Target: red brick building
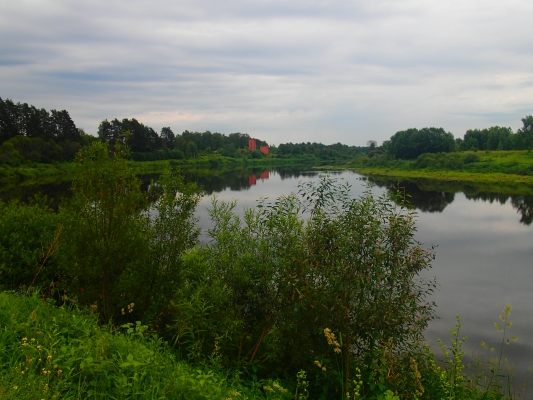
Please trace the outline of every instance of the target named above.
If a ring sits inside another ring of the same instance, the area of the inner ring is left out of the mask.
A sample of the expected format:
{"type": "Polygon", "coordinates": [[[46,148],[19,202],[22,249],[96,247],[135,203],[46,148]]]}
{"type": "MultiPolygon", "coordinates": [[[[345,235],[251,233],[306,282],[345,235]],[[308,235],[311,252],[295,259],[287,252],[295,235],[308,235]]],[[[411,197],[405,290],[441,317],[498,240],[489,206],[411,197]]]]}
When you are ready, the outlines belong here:
{"type": "Polygon", "coordinates": [[[248,141],[249,148],[248,149],[252,151],[255,151],[256,149],[256,139],[250,138],[248,141]]]}

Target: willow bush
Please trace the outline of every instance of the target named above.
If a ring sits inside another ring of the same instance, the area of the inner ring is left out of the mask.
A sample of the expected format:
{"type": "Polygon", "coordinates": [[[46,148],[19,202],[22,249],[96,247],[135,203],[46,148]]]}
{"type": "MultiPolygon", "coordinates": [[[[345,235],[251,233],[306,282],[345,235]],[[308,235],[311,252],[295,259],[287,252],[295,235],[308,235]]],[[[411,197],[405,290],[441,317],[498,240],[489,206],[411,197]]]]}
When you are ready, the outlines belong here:
{"type": "Polygon", "coordinates": [[[358,198],[351,198],[349,186],[339,186],[327,177],[318,182],[301,185],[298,194],[279,198],[273,203],[261,202],[257,208],[246,210],[242,218],[234,212],[235,203],[224,203],[214,199],[210,212],[214,227],[209,231],[211,243],[191,250],[185,257],[187,268],[176,296],[175,307],[176,318],[172,329],[176,346],[188,357],[198,359],[214,357],[228,367],[246,367],[254,379],[278,373],[293,378],[301,368],[310,373],[314,392],[347,391],[357,375],[363,374],[366,382],[376,382],[376,372],[385,352],[394,353],[397,360],[410,358],[420,351],[423,331],[433,314],[433,304],[426,299],[434,287],[434,282],[421,279],[419,272],[429,267],[434,254],[414,240],[415,231],[414,214],[388,195],[376,198],[369,192],[358,198]]]}
{"type": "Polygon", "coordinates": [[[109,155],[106,143],[96,143],[80,151],[76,159],[77,173],[72,185],[73,196],[61,209],[61,216],[64,226],[59,245],[65,295],[84,307],[90,307],[97,311],[102,323],[141,320],[146,323],[158,324],[162,323],[173,292],[180,279],[183,251],[194,246],[197,242],[199,233],[193,213],[200,198],[200,193],[194,184],[184,184],[183,178],[167,171],[157,184],[153,184],[149,193],[142,192],[140,181],[126,159],[128,154],[122,147],[116,145],[113,153],[109,155]]]}

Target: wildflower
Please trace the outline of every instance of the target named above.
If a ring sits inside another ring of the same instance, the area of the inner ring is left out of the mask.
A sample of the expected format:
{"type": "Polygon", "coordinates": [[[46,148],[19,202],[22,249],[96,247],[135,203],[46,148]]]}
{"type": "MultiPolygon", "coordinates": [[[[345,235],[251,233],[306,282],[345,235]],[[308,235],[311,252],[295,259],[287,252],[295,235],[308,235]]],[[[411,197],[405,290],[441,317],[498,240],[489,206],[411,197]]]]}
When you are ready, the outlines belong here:
{"type": "Polygon", "coordinates": [[[502,330],[502,328],[500,324],[496,322],[495,321],[494,325],[499,332],[503,331],[502,330]]]}
{"type": "Polygon", "coordinates": [[[511,339],[512,342],[516,342],[517,341],[517,337],[515,336],[514,335],[511,339]]]}
{"type": "Polygon", "coordinates": [[[15,390],[18,390],[18,386],[13,386],[14,391],[15,390]]]}
{"type": "Polygon", "coordinates": [[[121,314],[124,315],[125,315],[125,312],[123,307],[121,310],[121,314]]]}
{"type": "Polygon", "coordinates": [[[512,309],[512,307],[508,304],[507,304],[504,309],[503,311],[508,318],[512,309]]]}
{"type": "Polygon", "coordinates": [[[488,348],[488,345],[483,341],[482,340],[481,345],[482,347],[486,349],[488,348]]]}
{"type": "Polygon", "coordinates": [[[505,320],[505,317],[502,315],[500,315],[499,318],[502,322],[503,321],[505,320]]]}
{"type": "Polygon", "coordinates": [[[48,355],[47,358],[49,360],[53,359],[52,358],[52,355],[48,355]]]}
{"type": "Polygon", "coordinates": [[[511,327],[512,326],[512,322],[511,321],[507,321],[506,325],[507,327],[511,327]]]}
{"type": "Polygon", "coordinates": [[[36,339],[34,338],[29,339],[32,341],[30,342],[35,342],[36,339]]]}
{"type": "Polygon", "coordinates": [[[322,367],[322,371],[326,372],[324,371],[326,371],[326,367],[324,367],[326,366],[322,367]]]}
{"type": "Polygon", "coordinates": [[[334,352],[338,354],[341,353],[341,349],[338,347],[337,346],[334,350],[334,352]]]}

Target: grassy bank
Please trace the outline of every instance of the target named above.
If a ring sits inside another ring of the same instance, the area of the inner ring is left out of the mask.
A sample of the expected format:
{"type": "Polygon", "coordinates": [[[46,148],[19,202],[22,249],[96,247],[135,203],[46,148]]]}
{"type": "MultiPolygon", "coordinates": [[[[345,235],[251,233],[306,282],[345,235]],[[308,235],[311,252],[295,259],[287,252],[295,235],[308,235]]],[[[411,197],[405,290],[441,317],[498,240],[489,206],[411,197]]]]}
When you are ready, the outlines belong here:
{"type": "MultiPolygon", "coordinates": [[[[116,399],[225,399],[253,399],[304,400],[310,398],[306,388],[310,383],[303,373],[291,380],[281,381],[274,379],[242,379],[246,371],[225,371],[217,362],[216,357],[199,365],[180,359],[169,345],[138,321],[116,327],[98,325],[96,314],[78,310],[74,304],[67,300],[60,308],[36,296],[2,292],[0,296],[0,399],[78,399],[83,398],[116,399]]],[[[355,381],[351,398],[395,400],[406,398],[439,398],[444,395],[450,399],[515,399],[523,397],[525,388],[513,382],[504,366],[499,367],[502,359],[489,362],[486,367],[479,361],[473,371],[463,364],[462,340],[459,335],[460,322],[451,332],[451,346],[443,346],[445,356],[440,359],[428,352],[404,372],[418,376],[413,392],[399,397],[389,390],[377,397],[364,395],[360,390],[370,382],[355,381]]],[[[382,360],[386,365],[376,369],[375,386],[384,384],[392,377],[380,378],[379,373],[399,367],[396,360],[385,355],[382,360]]],[[[510,310],[508,306],[504,309],[502,331],[508,321],[510,310]]]]}
{"type": "Polygon", "coordinates": [[[388,157],[384,155],[376,155],[374,157],[360,156],[345,165],[357,172],[367,175],[381,176],[402,179],[422,178],[446,181],[486,183],[501,185],[533,185],[533,153],[526,151],[493,151],[491,152],[461,152],[442,154],[423,154],[415,160],[401,160],[388,157]]]}
{"type": "Polygon", "coordinates": [[[237,380],[233,380],[216,368],[204,366],[192,366],[177,359],[171,351],[157,336],[149,335],[145,327],[138,323],[114,329],[108,326],[98,326],[95,315],[78,312],[75,308],[64,306],[58,308],[34,296],[28,297],[0,292],[0,362],[0,399],[68,399],[91,398],[144,399],[231,399],[257,398],[253,389],[244,387],[237,380]]]}

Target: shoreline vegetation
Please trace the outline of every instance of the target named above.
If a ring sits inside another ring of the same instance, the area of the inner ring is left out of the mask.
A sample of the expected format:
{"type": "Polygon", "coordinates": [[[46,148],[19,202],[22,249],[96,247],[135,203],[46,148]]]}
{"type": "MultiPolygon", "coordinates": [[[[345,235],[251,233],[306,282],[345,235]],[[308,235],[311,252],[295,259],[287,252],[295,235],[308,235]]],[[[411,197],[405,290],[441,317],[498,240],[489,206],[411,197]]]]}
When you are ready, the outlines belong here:
{"type": "Polygon", "coordinates": [[[428,179],[437,181],[452,182],[498,184],[504,189],[516,188],[522,191],[533,184],[533,152],[526,150],[513,150],[509,151],[474,151],[433,154],[426,153],[413,160],[405,160],[393,158],[386,155],[380,155],[372,157],[366,156],[359,156],[342,166],[364,175],[397,179],[414,180],[428,179]]]}
{"type": "Polygon", "coordinates": [[[443,356],[434,355],[424,342],[424,329],[437,314],[430,296],[437,284],[420,273],[430,268],[435,255],[433,249],[424,249],[415,239],[415,214],[400,193],[386,193],[376,199],[370,192],[353,199],[349,187],[324,177],[318,182],[301,182],[298,193],[263,201],[240,217],[235,212],[236,203],[213,200],[209,213],[213,226],[207,243],[199,243],[200,230],[194,212],[202,196],[198,186],[167,168],[148,192],[143,192],[136,164],[127,160],[129,150],[117,145],[111,155],[106,143],[94,143],[77,153],[71,199],[65,199],[58,211],[51,208],[46,198],[37,197],[28,202],[0,202],[0,364],[0,398],[45,399],[107,398],[130,399],[261,399],[298,400],[339,398],[344,400],[457,399],[516,399],[525,396],[526,388],[516,381],[503,356],[505,346],[518,338],[511,336],[510,306],[506,305],[495,326],[500,333],[501,348],[481,344],[480,355],[472,366],[465,365],[460,318],[450,333],[450,341],[441,344],[443,356]]]}
{"type": "MultiPolygon", "coordinates": [[[[255,159],[225,157],[218,155],[201,155],[194,159],[147,161],[132,161],[128,162],[139,175],[160,173],[169,167],[183,170],[212,170],[226,171],[249,168],[286,167],[296,165],[306,165],[313,168],[336,169],[348,169],[371,178],[383,178],[421,182],[425,180],[477,184],[484,184],[500,193],[533,194],[533,153],[526,150],[505,151],[459,152],[440,154],[425,154],[415,160],[403,160],[381,156],[370,157],[366,155],[360,155],[347,162],[343,159],[331,160],[323,160],[311,157],[278,158],[273,156],[255,159]]],[[[27,164],[16,167],[8,166],[0,166],[0,185],[4,190],[15,185],[31,185],[65,181],[72,181],[75,171],[73,163],[64,162],[52,164],[27,164]]]]}

